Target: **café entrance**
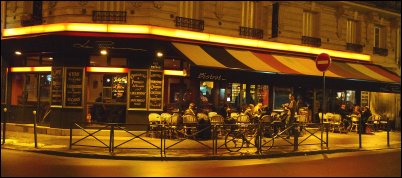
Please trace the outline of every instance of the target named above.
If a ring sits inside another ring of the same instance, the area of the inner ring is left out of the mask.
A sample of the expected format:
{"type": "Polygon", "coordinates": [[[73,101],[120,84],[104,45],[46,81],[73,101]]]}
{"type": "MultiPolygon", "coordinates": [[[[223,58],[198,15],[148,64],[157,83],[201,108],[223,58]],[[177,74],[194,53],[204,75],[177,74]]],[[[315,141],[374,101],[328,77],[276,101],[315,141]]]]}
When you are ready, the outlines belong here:
{"type": "Polygon", "coordinates": [[[92,73],[88,72],[87,75],[87,118],[89,114],[92,122],[112,122],[125,123],[126,119],[127,92],[127,73],[92,73]]]}

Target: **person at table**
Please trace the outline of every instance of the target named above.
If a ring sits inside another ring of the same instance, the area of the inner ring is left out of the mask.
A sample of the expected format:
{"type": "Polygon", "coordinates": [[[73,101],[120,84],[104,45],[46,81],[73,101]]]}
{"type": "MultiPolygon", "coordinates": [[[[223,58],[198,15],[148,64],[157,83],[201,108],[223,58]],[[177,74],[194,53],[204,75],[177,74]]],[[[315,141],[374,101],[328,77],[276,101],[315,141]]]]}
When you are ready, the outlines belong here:
{"type": "Polygon", "coordinates": [[[351,125],[351,120],[349,116],[350,114],[347,109],[345,103],[342,103],[339,108],[338,113],[341,117],[343,127],[345,131],[349,130],[349,128],[351,125]]]}
{"type": "MultiPolygon", "coordinates": [[[[287,110],[286,124],[286,128],[290,127],[295,121],[295,118],[296,106],[297,108],[296,103],[294,95],[291,92],[289,95],[289,102],[284,108],[286,112],[287,110]]],[[[288,134],[287,138],[291,138],[290,137],[293,133],[293,129],[289,129],[287,133],[289,133],[288,134]]]]}
{"type": "Polygon", "coordinates": [[[368,106],[364,106],[363,108],[362,106],[361,120],[362,118],[362,128],[361,126],[362,130],[361,129],[362,133],[366,133],[366,129],[367,125],[366,124],[370,116],[372,115],[370,110],[368,106]]]}

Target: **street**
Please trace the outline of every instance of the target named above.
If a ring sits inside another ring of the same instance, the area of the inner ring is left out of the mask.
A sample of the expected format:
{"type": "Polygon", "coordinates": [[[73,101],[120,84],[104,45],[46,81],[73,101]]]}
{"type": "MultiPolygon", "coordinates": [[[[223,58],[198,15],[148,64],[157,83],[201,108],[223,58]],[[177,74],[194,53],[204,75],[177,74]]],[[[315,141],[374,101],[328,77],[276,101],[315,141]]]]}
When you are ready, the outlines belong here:
{"type": "Polygon", "coordinates": [[[154,177],[169,176],[199,176],[203,177],[214,176],[239,176],[243,177],[258,176],[344,176],[350,177],[359,176],[386,177],[401,177],[401,149],[390,149],[341,153],[329,154],[309,155],[293,157],[273,158],[265,159],[231,160],[191,161],[146,161],[124,160],[111,160],[97,159],[75,158],[49,155],[5,149],[1,149],[1,176],[90,176],[150,176],[154,177]]]}

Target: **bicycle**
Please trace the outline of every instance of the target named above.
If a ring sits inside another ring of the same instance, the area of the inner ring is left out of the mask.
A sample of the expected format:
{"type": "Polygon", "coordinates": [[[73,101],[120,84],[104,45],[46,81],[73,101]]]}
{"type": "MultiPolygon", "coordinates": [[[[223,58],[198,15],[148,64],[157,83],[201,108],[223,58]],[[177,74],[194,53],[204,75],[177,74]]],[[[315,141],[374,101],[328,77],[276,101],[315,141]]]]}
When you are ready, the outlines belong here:
{"type": "Polygon", "coordinates": [[[262,150],[260,151],[266,151],[270,149],[274,146],[274,141],[276,137],[280,130],[280,125],[277,121],[273,121],[270,119],[266,122],[266,117],[262,117],[257,123],[241,122],[237,122],[234,128],[232,126],[230,131],[226,134],[225,139],[225,147],[228,151],[233,152],[237,152],[241,150],[246,143],[246,147],[250,147],[250,144],[257,148],[262,150]]]}

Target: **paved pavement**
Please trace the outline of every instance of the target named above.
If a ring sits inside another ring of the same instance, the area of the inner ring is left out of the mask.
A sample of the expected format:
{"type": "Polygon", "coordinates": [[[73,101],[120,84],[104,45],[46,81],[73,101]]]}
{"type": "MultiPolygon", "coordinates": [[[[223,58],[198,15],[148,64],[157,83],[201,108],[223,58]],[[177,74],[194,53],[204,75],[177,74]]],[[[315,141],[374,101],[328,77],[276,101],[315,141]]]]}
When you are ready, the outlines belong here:
{"type": "MultiPolygon", "coordinates": [[[[184,140],[173,138],[165,139],[165,140],[155,137],[148,132],[142,131],[132,131],[129,133],[122,130],[115,130],[114,135],[114,148],[112,152],[109,148],[110,142],[110,131],[93,129],[86,128],[85,131],[80,129],[73,129],[71,142],[74,143],[70,149],[70,129],[64,129],[44,127],[39,126],[37,129],[37,148],[35,148],[35,144],[32,124],[19,124],[7,123],[5,144],[2,145],[2,149],[11,149],[58,155],[63,156],[108,159],[160,160],[199,160],[222,159],[239,159],[262,158],[281,157],[301,155],[308,155],[326,153],[332,153],[387,149],[401,148],[401,136],[400,131],[389,131],[389,146],[387,140],[387,132],[383,131],[378,131],[373,134],[362,134],[362,148],[359,148],[359,135],[353,131],[346,134],[328,132],[328,148],[324,143],[322,148],[319,138],[321,138],[321,132],[314,128],[306,129],[316,134],[312,135],[305,131],[298,139],[298,147],[295,151],[294,142],[294,138],[287,139],[277,138],[273,147],[267,151],[263,151],[258,153],[256,148],[251,145],[236,152],[230,152],[225,148],[224,141],[224,136],[219,136],[215,143],[213,140],[204,140],[198,141],[191,139],[184,140]],[[92,133],[94,137],[88,135],[88,133],[92,133]]],[[[326,132],[323,133],[324,140],[326,140],[326,132]]]]}

